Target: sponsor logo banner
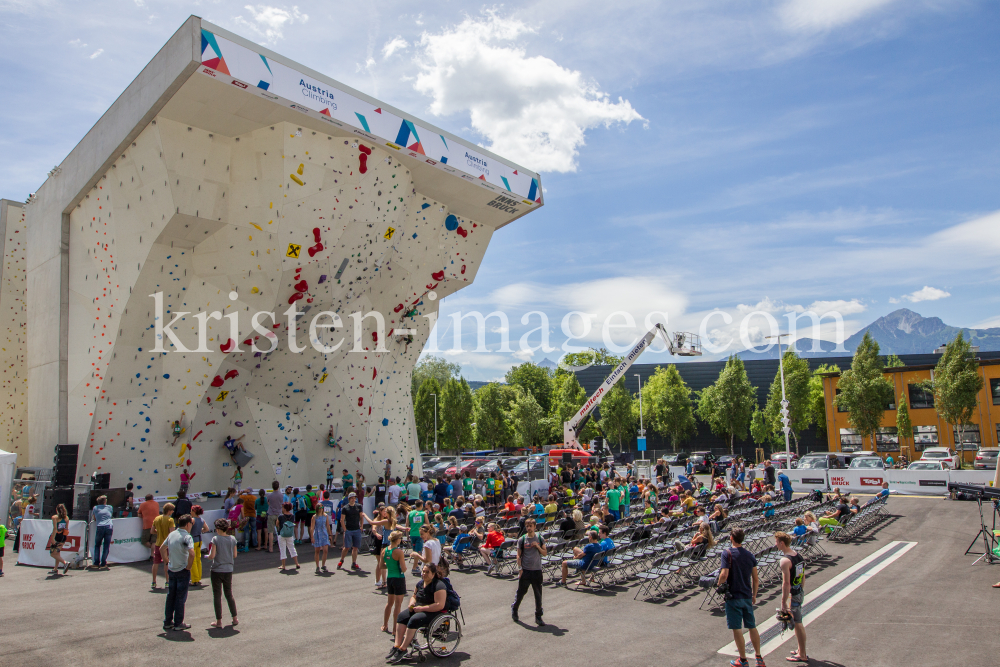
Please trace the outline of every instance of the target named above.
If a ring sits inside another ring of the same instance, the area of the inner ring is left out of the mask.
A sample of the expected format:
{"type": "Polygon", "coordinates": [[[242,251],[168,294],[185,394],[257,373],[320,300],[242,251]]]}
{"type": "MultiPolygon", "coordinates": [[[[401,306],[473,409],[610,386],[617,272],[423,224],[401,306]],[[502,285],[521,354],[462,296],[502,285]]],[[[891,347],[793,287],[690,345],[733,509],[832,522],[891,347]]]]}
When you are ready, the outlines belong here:
{"type": "Polygon", "coordinates": [[[859,479],[862,486],[881,486],[884,481],[884,479],[880,477],[867,477],[863,476],[859,479]]]}

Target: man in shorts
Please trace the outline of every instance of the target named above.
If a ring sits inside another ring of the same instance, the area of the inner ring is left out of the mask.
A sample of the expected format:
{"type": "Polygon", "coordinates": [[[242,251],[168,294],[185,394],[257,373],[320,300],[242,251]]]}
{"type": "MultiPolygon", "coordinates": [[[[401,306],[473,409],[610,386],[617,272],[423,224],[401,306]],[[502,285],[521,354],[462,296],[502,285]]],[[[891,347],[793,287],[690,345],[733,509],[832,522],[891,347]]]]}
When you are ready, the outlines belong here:
{"type": "MultiPolygon", "coordinates": [[[[150,547],[156,539],[151,530],[155,520],[160,514],[160,506],[153,498],[153,494],[146,494],[144,502],[137,509],[138,515],[142,520],[141,544],[146,547],[150,547]]],[[[151,552],[150,559],[155,557],[151,552]]]]}
{"type": "Polygon", "coordinates": [[[348,503],[342,507],[340,511],[344,534],[344,543],[340,559],[337,568],[342,569],[346,554],[350,551],[352,558],[351,570],[360,570],[357,561],[358,551],[361,546],[363,536],[361,526],[363,512],[360,504],[356,502],[356,492],[349,492],[348,497],[348,503]]]}
{"type": "Polygon", "coordinates": [[[782,553],[780,564],[782,575],[782,587],[781,610],[792,614],[794,625],[794,632],[797,642],[797,650],[788,661],[794,660],[803,663],[809,663],[806,651],[806,635],[802,619],[802,606],[804,599],[805,560],[802,556],[791,548],[792,538],[786,533],[779,531],[774,534],[775,540],[775,545],[782,553]]]}
{"type": "Polygon", "coordinates": [[[563,561],[562,566],[562,575],[559,583],[563,586],[567,586],[569,568],[573,568],[582,575],[581,583],[586,584],[584,572],[594,569],[596,565],[593,561],[597,554],[603,550],[600,541],[600,537],[597,531],[587,531],[589,542],[584,548],[574,547],[573,550],[575,558],[570,560],[563,561]]]}
{"type": "Polygon", "coordinates": [[[754,612],[759,584],[756,559],[751,552],[741,546],[745,536],[743,528],[735,527],[730,532],[731,547],[722,552],[718,585],[729,584],[725,602],[727,627],[732,630],[734,638],[740,657],[730,661],[731,667],[748,667],[745,642],[742,630],[744,626],[748,629],[755,654],[757,667],[766,667],[760,652],[760,637],[756,627],[754,612]]]}
{"type": "Polygon", "coordinates": [[[274,542],[277,531],[278,518],[282,513],[282,507],[284,503],[284,496],[279,488],[280,484],[276,481],[272,481],[272,491],[266,497],[268,507],[267,511],[266,528],[268,552],[273,552],[274,542]]]}
{"type": "MultiPolygon", "coordinates": [[[[175,528],[174,520],[172,517],[175,507],[172,503],[166,503],[163,508],[163,513],[156,517],[152,524],[152,532],[155,537],[155,545],[153,549],[152,582],[151,587],[156,590],[157,587],[156,581],[159,565],[164,562],[160,548],[169,535],[175,528]]],[[[169,579],[169,573],[165,564],[164,570],[165,578],[169,579]]]]}

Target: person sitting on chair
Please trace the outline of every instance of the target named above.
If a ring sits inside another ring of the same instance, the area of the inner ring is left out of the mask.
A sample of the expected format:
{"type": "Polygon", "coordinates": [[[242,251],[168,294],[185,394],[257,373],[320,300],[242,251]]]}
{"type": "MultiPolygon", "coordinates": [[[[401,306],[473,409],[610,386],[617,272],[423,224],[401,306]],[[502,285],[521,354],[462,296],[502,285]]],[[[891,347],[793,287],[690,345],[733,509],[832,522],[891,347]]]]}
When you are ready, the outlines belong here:
{"type": "Polygon", "coordinates": [[[600,536],[598,531],[587,530],[589,542],[583,549],[576,547],[573,548],[575,559],[562,561],[562,573],[560,585],[566,586],[568,578],[569,567],[574,567],[581,576],[581,583],[586,586],[586,572],[594,568],[594,557],[603,550],[600,543],[600,536]]]}
{"type": "Polygon", "coordinates": [[[421,579],[417,583],[407,609],[401,612],[397,619],[394,645],[386,660],[391,664],[398,664],[405,659],[410,645],[418,628],[427,627],[445,609],[447,594],[447,585],[438,576],[437,566],[427,562],[421,569],[421,579]]]}

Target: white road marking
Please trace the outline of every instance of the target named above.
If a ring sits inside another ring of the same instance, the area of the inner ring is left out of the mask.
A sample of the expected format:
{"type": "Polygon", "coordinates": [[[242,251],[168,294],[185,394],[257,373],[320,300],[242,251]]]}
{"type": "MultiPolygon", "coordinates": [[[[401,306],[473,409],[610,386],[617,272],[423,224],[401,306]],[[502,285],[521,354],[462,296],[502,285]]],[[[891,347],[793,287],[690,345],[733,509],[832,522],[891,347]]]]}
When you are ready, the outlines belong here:
{"type": "MultiPolygon", "coordinates": [[[[814,591],[806,594],[806,604],[810,598],[819,597],[846,579],[850,578],[860,571],[864,572],[819,606],[803,616],[803,625],[807,626],[813,621],[846,597],[876,574],[916,546],[917,542],[909,542],[893,541],[827,582],[814,591]],[[884,553],[893,549],[901,544],[904,546],[869,569],[870,564],[882,557],[884,553]]],[[[761,655],[765,656],[777,649],[785,642],[794,638],[794,633],[789,632],[783,636],[779,635],[761,646],[761,655]]],[[[777,625],[778,621],[773,614],[769,614],[767,620],[757,625],[758,633],[763,634],[770,628],[777,625]]],[[[739,656],[734,640],[718,651],[721,655],[739,656]]],[[[744,633],[748,658],[755,655],[748,635],[744,633]]],[[[779,599],[776,605],[780,606],[779,599]]]]}

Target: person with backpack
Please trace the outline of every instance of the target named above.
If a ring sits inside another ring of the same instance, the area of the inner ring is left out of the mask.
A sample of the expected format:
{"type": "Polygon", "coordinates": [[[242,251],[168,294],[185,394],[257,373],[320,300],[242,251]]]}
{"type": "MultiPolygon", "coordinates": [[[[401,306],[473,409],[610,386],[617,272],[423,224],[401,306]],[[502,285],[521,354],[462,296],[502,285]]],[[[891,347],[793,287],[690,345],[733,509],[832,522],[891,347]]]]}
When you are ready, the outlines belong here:
{"type": "Polygon", "coordinates": [[[725,606],[727,626],[732,632],[740,658],[731,660],[732,667],[748,667],[743,630],[744,625],[748,630],[756,657],[757,667],[764,667],[764,660],[760,653],[760,637],[756,625],[754,610],[757,598],[759,582],[756,557],[742,546],[745,536],[744,529],[735,526],[730,532],[731,548],[724,550],[721,555],[721,563],[718,586],[728,585],[725,595],[725,606]]]}
{"type": "Polygon", "coordinates": [[[293,488],[292,502],[296,527],[294,539],[296,544],[300,544],[306,541],[311,541],[311,536],[309,532],[309,526],[310,518],[307,506],[307,499],[300,492],[298,488],[293,488]],[[309,540],[303,539],[309,536],[309,540]]]}
{"type": "Polygon", "coordinates": [[[791,548],[792,537],[781,531],[774,533],[776,547],[781,551],[782,555],[779,563],[782,574],[781,612],[791,615],[794,625],[794,632],[797,642],[797,649],[787,660],[791,662],[809,663],[806,651],[806,635],[802,619],[802,607],[804,600],[805,559],[797,552],[791,548]]]}
{"type": "Polygon", "coordinates": [[[536,532],[536,519],[528,517],[524,523],[525,533],[518,538],[517,545],[517,562],[520,572],[515,599],[511,606],[512,621],[518,622],[518,608],[530,585],[533,591],[535,603],[535,621],[537,626],[544,626],[542,603],[542,585],[543,581],[542,564],[542,557],[548,555],[544,540],[536,532]]]}
{"type": "MultiPolygon", "coordinates": [[[[390,619],[398,617],[404,596],[406,592],[405,577],[406,564],[404,550],[399,546],[403,535],[399,530],[393,530],[388,536],[388,546],[384,549],[380,559],[386,573],[386,580],[387,600],[384,612],[384,621],[380,631],[391,634],[389,627],[390,619]]],[[[392,518],[394,524],[394,516],[392,518]]]]}
{"type": "Polygon", "coordinates": [[[439,578],[436,564],[426,563],[421,570],[421,580],[417,582],[414,592],[407,609],[402,611],[397,618],[394,646],[386,658],[389,664],[398,664],[405,659],[410,645],[418,629],[429,626],[437,616],[445,610],[447,599],[447,584],[439,578]]]}
{"type": "Polygon", "coordinates": [[[295,520],[292,514],[292,503],[284,503],[282,514],[278,518],[276,529],[281,564],[279,569],[284,573],[285,567],[286,554],[293,559],[297,570],[301,568],[297,558],[297,554],[294,537],[295,533],[295,520]]]}

